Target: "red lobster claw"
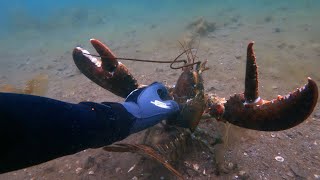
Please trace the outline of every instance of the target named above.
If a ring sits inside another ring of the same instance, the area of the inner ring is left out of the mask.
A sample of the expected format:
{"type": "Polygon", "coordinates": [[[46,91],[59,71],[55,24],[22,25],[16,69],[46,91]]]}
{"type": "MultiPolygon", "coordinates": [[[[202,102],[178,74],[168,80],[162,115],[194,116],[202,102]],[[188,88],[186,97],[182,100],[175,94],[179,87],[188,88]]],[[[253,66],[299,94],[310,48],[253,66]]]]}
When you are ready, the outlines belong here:
{"type": "Polygon", "coordinates": [[[135,78],[131,75],[126,66],[117,60],[116,57],[108,47],[99,41],[95,39],[91,39],[90,41],[93,46],[101,57],[101,59],[98,59],[90,54],[88,51],[80,47],[76,47],[73,52],[73,58],[75,63],[78,68],[84,75],[97,84],[107,90],[121,97],[125,98],[129,93],[138,88],[138,84],[135,78]]]}
{"type": "MultiPolygon", "coordinates": [[[[247,53],[247,63],[246,67],[245,90],[244,94],[236,94],[224,103],[224,111],[219,114],[218,117],[235,125],[246,128],[263,131],[278,131],[288,129],[297,125],[307,119],[312,112],[317,102],[318,96],[318,89],[316,83],[310,78],[308,78],[308,84],[285,96],[280,96],[276,99],[269,101],[264,100],[259,97],[258,86],[258,75],[255,55],[254,54],[253,47],[254,41],[248,44],[247,53]]],[[[213,111],[210,114],[217,117],[217,108],[221,109],[221,104],[212,106],[213,111]]]]}

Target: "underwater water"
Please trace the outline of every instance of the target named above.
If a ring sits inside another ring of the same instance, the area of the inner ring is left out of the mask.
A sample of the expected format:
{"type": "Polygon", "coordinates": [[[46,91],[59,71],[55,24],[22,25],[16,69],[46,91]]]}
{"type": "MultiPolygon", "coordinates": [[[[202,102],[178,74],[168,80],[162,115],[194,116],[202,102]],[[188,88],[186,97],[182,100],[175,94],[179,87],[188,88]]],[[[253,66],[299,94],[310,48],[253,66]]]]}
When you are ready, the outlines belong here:
{"type": "MultiPolygon", "coordinates": [[[[196,1],[186,0],[109,0],[47,1],[25,0],[11,0],[0,3],[0,87],[9,85],[23,89],[26,83],[40,74],[44,74],[49,79],[45,84],[47,92],[40,95],[71,102],[90,101],[121,101],[123,100],[97,86],[79,72],[72,59],[72,50],[77,46],[83,47],[96,54],[88,39],[95,38],[107,44],[118,56],[123,57],[159,60],[172,60],[183,51],[178,42],[184,42],[200,50],[197,56],[201,61],[208,60],[209,69],[204,75],[205,87],[208,92],[216,93],[223,97],[243,91],[244,83],[246,52],[247,45],[251,40],[255,41],[255,51],[259,68],[261,95],[269,99],[293,90],[307,82],[307,77],[311,77],[320,85],[320,0],[284,0],[280,1],[262,0],[200,0],[196,1]]],[[[141,83],[148,84],[158,81],[174,85],[181,71],[171,70],[169,65],[147,64],[125,61],[124,63],[141,83]]]]}
{"type": "Polygon", "coordinates": [[[201,59],[208,59],[210,64],[221,60],[221,56],[225,56],[231,53],[244,56],[246,45],[250,40],[256,41],[256,48],[258,52],[259,65],[267,70],[275,76],[285,77],[290,74],[289,80],[296,78],[300,81],[307,76],[319,77],[319,37],[320,23],[316,20],[320,17],[318,9],[320,2],[315,0],[273,2],[269,1],[229,0],[222,1],[204,0],[198,2],[171,0],[155,1],[141,0],[134,3],[130,1],[85,1],[31,1],[14,0],[7,2],[2,2],[0,20],[1,25],[0,34],[0,61],[1,65],[0,69],[1,75],[6,77],[10,83],[29,73],[16,68],[20,64],[27,63],[30,67],[38,64],[49,65],[55,57],[66,56],[63,62],[73,61],[68,54],[74,47],[79,45],[89,49],[91,48],[88,40],[93,37],[101,40],[123,56],[151,58],[157,58],[155,53],[162,54],[159,59],[173,59],[180,51],[178,41],[186,41],[193,37],[200,41],[200,48],[207,53],[201,59]],[[193,29],[188,29],[188,25],[202,17],[206,22],[214,23],[214,29],[201,35],[193,29]],[[163,54],[170,55],[166,58],[163,54]]]}

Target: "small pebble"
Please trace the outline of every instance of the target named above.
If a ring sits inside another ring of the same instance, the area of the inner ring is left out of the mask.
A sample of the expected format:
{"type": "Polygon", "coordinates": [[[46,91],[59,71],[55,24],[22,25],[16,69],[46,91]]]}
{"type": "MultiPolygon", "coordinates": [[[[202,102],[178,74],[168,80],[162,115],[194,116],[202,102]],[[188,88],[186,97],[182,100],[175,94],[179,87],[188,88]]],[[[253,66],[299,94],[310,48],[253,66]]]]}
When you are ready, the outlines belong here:
{"type": "Polygon", "coordinates": [[[248,173],[242,170],[240,171],[239,171],[238,175],[240,179],[248,179],[249,177],[248,173]]]}
{"type": "Polygon", "coordinates": [[[78,167],[76,170],[76,174],[79,174],[82,169],[83,168],[78,167]]]}
{"type": "Polygon", "coordinates": [[[193,169],[197,171],[199,170],[199,165],[197,164],[193,164],[193,169]]]}
{"type": "Polygon", "coordinates": [[[94,171],[89,171],[88,173],[89,175],[93,175],[94,173],[94,171]]]}
{"type": "Polygon", "coordinates": [[[276,156],[275,159],[276,160],[279,162],[284,162],[284,158],[280,156],[276,156]]]}
{"type": "Polygon", "coordinates": [[[130,172],[135,168],[136,164],[135,164],[128,170],[128,174],[130,172]]]}
{"type": "Polygon", "coordinates": [[[139,179],[135,176],[130,180],[137,180],[139,179]]]}

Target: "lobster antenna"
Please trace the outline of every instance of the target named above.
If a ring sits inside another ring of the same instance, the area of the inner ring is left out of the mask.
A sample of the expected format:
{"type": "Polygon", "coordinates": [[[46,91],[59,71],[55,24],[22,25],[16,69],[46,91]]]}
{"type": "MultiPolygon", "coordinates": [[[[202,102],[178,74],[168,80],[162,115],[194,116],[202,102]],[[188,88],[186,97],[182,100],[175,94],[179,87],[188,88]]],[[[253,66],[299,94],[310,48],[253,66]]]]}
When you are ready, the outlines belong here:
{"type": "Polygon", "coordinates": [[[197,59],[197,56],[196,56],[199,48],[201,39],[199,38],[198,44],[196,50],[196,51],[193,57],[193,64],[195,60],[196,57],[197,59]]]}
{"type": "MultiPolygon", "coordinates": [[[[174,61],[161,61],[157,60],[141,59],[132,58],[118,57],[113,57],[115,58],[103,56],[88,53],[84,53],[82,54],[89,55],[96,57],[117,59],[121,60],[134,61],[143,62],[158,63],[171,63],[174,61]]],[[[176,60],[175,63],[181,63],[179,62],[187,63],[187,61],[185,60],[176,60]]]]}
{"type": "Polygon", "coordinates": [[[188,64],[185,63],[184,65],[177,67],[173,67],[173,64],[175,64],[175,62],[179,60],[177,59],[187,52],[191,50],[190,49],[189,47],[188,49],[186,49],[175,58],[170,65],[170,68],[173,69],[180,69],[184,67],[192,66],[196,64],[200,63],[200,61],[194,63],[188,64]]]}
{"type": "MultiPolygon", "coordinates": [[[[192,49],[191,47],[186,48],[185,44],[184,44],[179,41],[178,40],[179,43],[182,47],[184,51],[187,56],[188,63],[190,63],[191,62],[190,53],[192,49]]],[[[192,53],[191,54],[192,56],[192,53]]]]}

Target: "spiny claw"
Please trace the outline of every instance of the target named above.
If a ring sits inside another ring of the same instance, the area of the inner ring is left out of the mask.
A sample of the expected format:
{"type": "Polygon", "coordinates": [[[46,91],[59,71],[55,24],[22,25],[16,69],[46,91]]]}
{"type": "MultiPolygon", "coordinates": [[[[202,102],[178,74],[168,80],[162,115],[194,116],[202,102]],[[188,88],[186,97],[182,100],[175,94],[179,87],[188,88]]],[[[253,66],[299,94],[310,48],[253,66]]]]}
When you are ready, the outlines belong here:
{"type": "Polygon", "coordinates": [[[318,88],[315,82],[310,78],[308,78],[308,84],[285,96],[278,96],[276,100],[266,101],[259,97],[258,86],[258,72],[253,49],[253,42],[248,44],[247,55],[246,76],[245,81],[245,90],[244,94],[236,94],[224,103],[217,101],[211,100],[211,110],[210,114],[220,119],[230,122],[232,124],[245,128],[263,131],[278,131],[288,129],[297,125],[307,119],[312,112],[317,102],[318,96],[318,88]],[[218,108],[223,105],[224,107],[223,111],[217,111],[218,108]]]}
{"type": "Polygon", "coordinates": [[[318,96],[318,90],[317,86],[315,82],[309,78],[307,84],[301,88],[292,93],[283,97],[279,96],[277,99],[269,101],[262,100],[260,104],[248,104],[243,94],[237,94],[229,99],[225,104],[225,111],[223,115],[223,119],[235,125],[246,128],[264,131],[278,131],[288,129],[295,126],[299,124],[309,117],[313,110],[317,102],[318,96]]]}
{"type": "Polygon", "coordinates": [[[244,95],[245,93],[246,102],[250,103],[253,102],[259,98],[258,87],[258,74],[257,69],[256,58],[253,50],[253,46],[254,42],[253,41],[249,43],[247,50],[247,58],[246,69],[245,86],[245,90],[244,95]]]}
{"type": "Polygon", "coordinates": [[[135,89],[138,88],[138,84],[136,80],[124,65],[116,59],[116,57],[108,47],[99,41],[95,39],[91,39],[90,41],[93,46],[101,57],[101,59],[96,59],[98,58],[92,56],[88,51],[80,47],[76,47],[73,52],[73,58],[76,65],[83,74],[91,80],[100,86],[109,91],[119,96],[124,98],[131,92],[135,89]]]}

